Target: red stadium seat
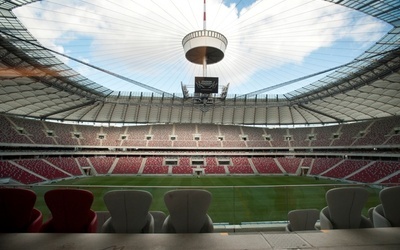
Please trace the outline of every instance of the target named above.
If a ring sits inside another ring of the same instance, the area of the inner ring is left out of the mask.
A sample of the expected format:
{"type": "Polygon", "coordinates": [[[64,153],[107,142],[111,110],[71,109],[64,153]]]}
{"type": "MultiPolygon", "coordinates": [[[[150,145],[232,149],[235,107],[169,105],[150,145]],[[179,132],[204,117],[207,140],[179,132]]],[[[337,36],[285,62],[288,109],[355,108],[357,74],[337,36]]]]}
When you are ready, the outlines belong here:
{"type": "Polygon", "coordinates": [[[54,189],[56,190],[51,190],[45,193],[44,198],[48,207],[51,212],[52,216],[48,221],[44,223],[41,229],[41,232],[68,233],[92,233],[96,232],[97,226],[97,215],[91,208],[94,197],[92,193],[88,190],[70,189],[54,189]]]}
{"type": "Polygon", "coordinates": [[[42,224],[42,213],[38,210],[33,207],[36,201],[36,194],[32,190],[16,188],[2,188],[0,191],[0,233],[32,232],[38,232],[42,224]]]}

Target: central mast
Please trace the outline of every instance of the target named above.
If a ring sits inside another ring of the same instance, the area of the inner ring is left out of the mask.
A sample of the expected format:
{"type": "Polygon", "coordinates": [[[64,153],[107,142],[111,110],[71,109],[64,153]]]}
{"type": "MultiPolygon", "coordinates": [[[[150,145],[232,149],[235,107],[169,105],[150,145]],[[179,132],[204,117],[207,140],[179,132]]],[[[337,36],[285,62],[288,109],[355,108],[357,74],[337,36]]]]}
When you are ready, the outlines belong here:
{"type": "Polygon", "coordinates": [[[203,20],[203,30],[206,30],[206,0],[204,0],[204,5],[203,20]]]}
{"type": "MultiPolygon", "coordinates": [[[[182,39],[182,43],[186,59],[195,64],[202,65],[203,69],[203,77],[195,77],[195,86],[194,99],[205,105],[213,102],[213,99],[218,92],[218,77],[207,77],[207,65],[220,62],[224,57],[225,50],[228,43],[227,38],[219,32],[207,30],[206,17],[206,0],[204,0],[203,21],[203,30],[194,31],[188,34],[182,39]]],[[[185,98],[190,98],[189,92],[187,90],[186,85],[182,85],[182,90],[185,98]]],[[[223,90],[220,99],[225,99],[229,83],[223,90]]]]}
{"type": "Polygon", "coordinates": [[[206,76],[207,64],[212,64],[216,63],[220,61],[224,58],[224,53],[227,46],[228,42],[225,36],[220,33],[215,31],[211,31],[206,29],[206,0],[204,0],[203,25],[203,30],[194,31],[188,34],[183,38],[182,43],[185,53],[186,59],[191,62],[197,64],[203,65],[203,75],[206,76]]]}
{"type": "MultiPolygon", "coordinates": [[[[204,54],[203,61],[203,77],[206,77],[207,75],[207,58],[206,54],[204,54]]],[[[206,31],[206,0],[204,0],[204,4],[203,19],[203,31],[206,31]]]]}

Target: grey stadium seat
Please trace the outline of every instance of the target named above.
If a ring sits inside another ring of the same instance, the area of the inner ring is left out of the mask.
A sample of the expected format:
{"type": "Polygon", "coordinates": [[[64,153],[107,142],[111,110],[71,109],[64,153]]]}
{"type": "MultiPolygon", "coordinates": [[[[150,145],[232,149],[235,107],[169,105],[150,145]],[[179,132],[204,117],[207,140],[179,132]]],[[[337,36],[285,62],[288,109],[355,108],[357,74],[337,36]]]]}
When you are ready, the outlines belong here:
{"type": "Polygon", "coordinates": [[[373,213],[373,217],[374,227],[400,227],[400,186],[396,186],[394,187],[389,187],[384,189],[380,191],[379,196],[382,203],[374,208],[373,213]]]}
{"type": "Polygon", "coordinates": [[[154,233],[162,233],[162,228],[165,218],[166,218],[166,214],[162,211],[150,211],[150,214],[153,216],[154,220],[154,233]]]}
{"type": "Polygon", "coordinates": [[[341,188],[334,188],[327,191],[326,195],[326,199],[328,206],[321,210],[320,217],[321,229],[345,229],[368,228],[373,226],[370,220],[362,215],[362,210],[367,201],[368,197],[368,192],[366,189],[358,187],[343,187],[341,188]]]}
{"type": "Polygon", "coordinates": [[[209,233],[214,231],[213,223],[207,212],[212,199],[211,193],[205,190],[174,190],[167,192],[164,196],[164,200],[169,212],[169,214],[165,220],[163,226],[163,231],[166,233],[209,233]]]}
{"type": "Polygon", "coordinates": [[[102,226],[102,232],[109,233],[154,233],[154,220],[152,216],[149,212],[149,209],[152,202],[152,196],[150,192],[139,190],[117,190],[107,192],[104,196],[104,201],[111,216],[102,226]]]}
{"type": "Polygon", "coordinates": [[[316,230],[315,224],[319,218],[319,213],[321,212],[317,209],[299,209],[295,210],[289,211],[288,216],[289,223],[286,227],[286,231],[293,232],[291,231],[295,231],[316,230]]]}

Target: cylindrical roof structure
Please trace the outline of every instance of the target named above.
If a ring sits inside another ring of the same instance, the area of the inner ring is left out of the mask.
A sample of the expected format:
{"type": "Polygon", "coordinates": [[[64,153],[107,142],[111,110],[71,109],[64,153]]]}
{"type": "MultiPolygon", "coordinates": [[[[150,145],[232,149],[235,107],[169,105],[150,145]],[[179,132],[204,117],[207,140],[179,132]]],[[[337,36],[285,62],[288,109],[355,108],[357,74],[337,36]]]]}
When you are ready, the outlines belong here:
{"type": "Polygon", "coordinates": [[[198,30],[200,31],[195,31],[188,34],[183,38],[182,43],[184,50],[186,59],[193,63],[198,64],[203,64],[205,57],[207,64],[212,64],[216,63],[220,61],[224,58],[224,54],[227,47],[228,42],[225,36],[218,32],[209,30],[198,30]]]}

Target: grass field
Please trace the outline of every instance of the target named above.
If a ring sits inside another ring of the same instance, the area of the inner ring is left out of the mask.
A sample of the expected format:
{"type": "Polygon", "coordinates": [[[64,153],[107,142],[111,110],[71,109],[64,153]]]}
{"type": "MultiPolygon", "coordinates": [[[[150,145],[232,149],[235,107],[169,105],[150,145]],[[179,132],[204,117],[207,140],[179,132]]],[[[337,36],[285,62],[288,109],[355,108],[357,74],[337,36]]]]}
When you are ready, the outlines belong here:
{"type": "MultiPolygon", "coordinates": [[[[285,221],[289,210],[304,208],[314,208],[321,209],[326,206],[325,197],[326,190],[344,183],[321,179],[317,180],[309,177],[287,176],[260,176],[242,177],[234,176],[218,177],[214,176],[197,178],[192,176],[185,177],[165,176],[159,177],[137,176],[100,176],[61,181],[53,185],[34,186],[34,190],[38,196],[36,207],[44,213],[45,219],[50,215],[42,197],[46,191],[60,186],[77,187],[92,191],[96,197],[92,208],[96,211],[107,211],[102,198],[108,190],[123,189],[137,189],[149,191],[153,196],[151,210],[160,210],[169,214],[164,204],[163,197],[168,190],[180,188],[199,188],[208,190],[213,194],[213,198],[209,213],[215,223],[239,224],[243,222],[276,221],[285,221]]],[[[379,204],[378,193],[380,189],[369,188],[370,194],[368,203],[364,210],[365,215],[368,208],[379,204]]]]}

